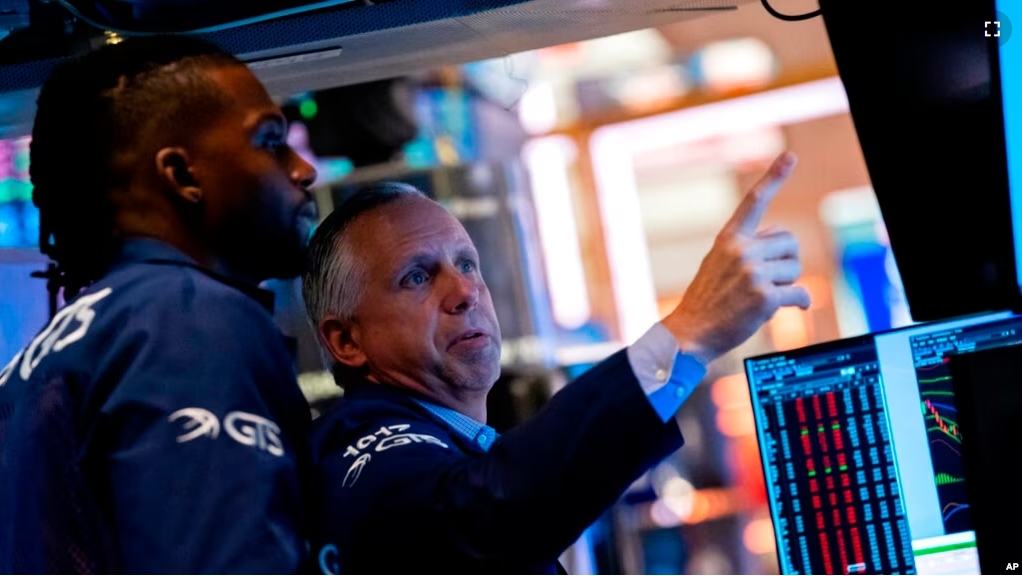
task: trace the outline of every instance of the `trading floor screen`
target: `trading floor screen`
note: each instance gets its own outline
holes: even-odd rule
[[[963,437],[956,421],[954,400],[946,364],[950,356],[986,348],[1022,344],[1022,320],[1005,313],[919,326],[748,359],[746,364],[777,541],[782,574],[953,574],[980,573],[974,535],[969,519],[960,450]]]

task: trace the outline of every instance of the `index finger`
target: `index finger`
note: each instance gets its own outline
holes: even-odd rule
[[[737,234],[754,235],[770,203],[781,186],[791,173],[797,161],[797,157],[792,152],[785,152],[777,158],[763,177],[745,196],[730,219],[725,229]]]

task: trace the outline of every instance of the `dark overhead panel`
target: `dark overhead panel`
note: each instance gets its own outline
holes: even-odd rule
[[[692,18],[729,11],[753,0],[392,0],[384,1],[349,0],[308,12],[299,12],[238,26],[217,26],[200,34],[249,62],[274,95],[278,96],[397,77],[444,65],[488,59],[528,50],[665,25]],[[83,23],[82,16],[98,25],[125,33],[131,31],[101,22],[95,10],[74,16],[60,2],[33,3],[33,18],[38,11],[40,24],[20,33],[32,49],[4,50],[11,38],[0,41],[0,138],[29,132],[35,94],[49,70],[61,58],[106,40],[104,32]],[[195,13],[224,1],[202,0],[192,3]],[[188,28],[188,21],[177,17],[173,27]],[[292,12],[311,5],[297,2]],[[30,38],[46,36],[46,42],[32,42]],[[87,7],[81,0],[74,0],[73,6]],[[131,4],[118,1],[122,8]],[[209,24],[208,16],[200,23]]]

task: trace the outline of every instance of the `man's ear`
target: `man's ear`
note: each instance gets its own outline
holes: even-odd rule
[[[167,147],[159,150],[155,158],[157,171],[160,177],[169,188],[173,190],[177,196],[190,203],[197,204],[203,199],[202,191],[192,172],[191,161],[187,151],[180,147]]]
[[[352,369],[358,369],[364,367],[367,362],[367,357],[358,342],[357,329],[352,323],[343,321],[335,316],[329,315],[322,319],[319,325],[320,336],[332,358],[336,361]]]

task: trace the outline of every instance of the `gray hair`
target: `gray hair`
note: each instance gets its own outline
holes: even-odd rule
[[[308,247],[305,271],[302,281],[302,291],[308,316],[324,350],[330,358],[319,330],[319,324],[326,315],[335,315],[345,322],[351,321],[362,296],[365,280],[365,261],[363,255],[357,253],[345,233],[358,218],[379,207],[407,198],[427,196],[415,187],[402,182],[381,182],[362,188],[347,199],[319,225]],[[351,372],[347,367],[335,362],[333,368],[335,380],[342,386],[351,376]]]

